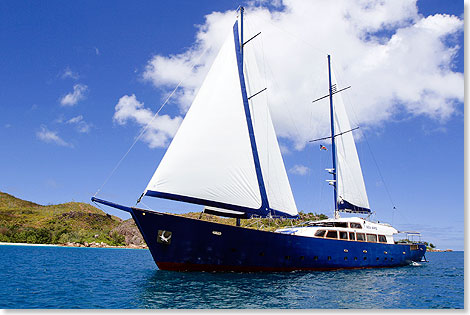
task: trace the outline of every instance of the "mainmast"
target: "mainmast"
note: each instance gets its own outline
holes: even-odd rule
[[[336,156],[335,138],[334,125],[334,120],[333,97],[333,93],[334,93],[332,84],[331,75],[330,55],[328,55],[328,65],[329,85],[329,89],[330,111],[331,129],[332,149],[332,153],[333,171],[332,169],[333,180],[332,182],[334,190],[334,217],[339,219],[339,213],[337,203],[337,179]]]
[[[241,60],[243,65],[243,51],[244,45],[243,36],[243,32],[244,20],[243,22],[244,7],[242,6],[239,7],[240,13],[240,46]]]
[[[243,38],[243,19],[244,7],[242,6],[239,7],[240,13],[240,49],[241,63],[243,66],[243,49],[244,45]],[[236,218],[236,226],[241,226],[241,222],[240,218]]]

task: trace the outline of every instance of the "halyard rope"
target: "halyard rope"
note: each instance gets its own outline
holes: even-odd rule
[[[200,59],[203,57],[209,48],[210,47],[206,47],[202,53],[192,65],[188,75],[181,80],[174,89],[169,95],[160,107],[152,118],[146,125],[142,130],[138,136],[127,151],[119,161],[101,186],[96,192],[93,197],[96,197],[97,195],[106,184],[116,171],[119,167],[123,160],[124,160],[135,145],[145,133],[151,124],[158,115],[163,108],[181,85],[193,72],[192,72],[196,65],[199,64]]]

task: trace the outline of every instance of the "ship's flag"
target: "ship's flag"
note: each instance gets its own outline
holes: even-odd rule
[[[320,146],[320,150],[327,150],[327,148],[325,146],[321,145]]]

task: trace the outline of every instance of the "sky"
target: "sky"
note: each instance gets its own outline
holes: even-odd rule
[[[133,206],[153,174],[236,17],[235,9],[241,4],[246,7],[246,38],[261,31],[260,40],[252,44],[261,50],[271,113],[298,210],[332,215],[333,192],[325,181],[330,176],[323,170],[331,166],[330,151],[319,151],[318,143],[310,144],[309,140],[329,135],[328,104],[322,101],[311,105],[312,100],[328,93],[326,54],[332,55],[332,65],[340,86],[353,86],[343,95],[352,126],[361,126],[355,135],[370,204],[376,220],[391,223],[400,230],[421,230],[423,240],[434,243],[438,248],[464,249],[464,79],[463,2],[430,0],[363,1],[219,1],[113,2],[112,6],[96,1],[63,2],[11,1],[0,1],[0,138],[0,191],[41,204],[53,204],[75,201],[87,202],[99,190],[97,197]],[[200,211],[201,207],[146,197],[140,205],[171,212]],[[178,89],[134,145],[134,141],[178,84]],[[102,208],[107,212],[127,219],[127,214],[111,208]]]

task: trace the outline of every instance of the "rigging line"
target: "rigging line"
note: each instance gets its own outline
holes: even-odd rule
[[[316,49],[316,47],[308,42],[296,36],[277,26],[273,23],[270,21],[255,15],[255,19],[258,18],[267,22],[273,26],[289,35],[295,39],[296,39],[303,42],[318,52],[322,54],[326,54],[326,52],[321,52],[320,50]],[[298,128],[297,129],[297,124],[293,123],[292,114],[289,110],[289,117],[295,128],[297,133],[298,138],[300,139],[302,138]],[[270,65],[266,62],[269,68],[270,73],[271,71],[271,76],[273,80],[275,85],[280,89],[280,85],[277,83]],[[281,95],[286,106],[288,104],[282,94]],[[261,36],[261,42],[263,42],[263,36]],[[319,79],[319,75],[316,79],[318,81]],[[285,108],[289,108],[288,106]],[[312,110],[311,113],[312,115]],[[311,118],[310,121],[312,120]]]
[[[370,146],[366,136],[364,135],[365,140],[370,152],[371,152],[371,155],[376,166],[379,174],[383,183],[388,196],[393,207],[391,211],[396,210],[396,206],[392,199],[392,198],[387,185],[383,177],[377,162],[373,153]]]
[[[262,62],[264,78],[264,86],[267,87],[267,81],[266,64],[264,48],[263,41],[263,35],[261,35],[259,43],[260,43],[261,48]],[[268,121],[269,113],[270,115],[269,102],[269,94],[270,93],[266,92],[266,121]],[[270,169],[271,171],[270,162],[270,158],[269,154],[265,154],[267,155],[267,161],[268,173],[269,179],[271,174]],[[268,153],[269,141],[268,137],[266,137],[266,153]],[[266,124],[266,133],[268,136],[268,124]],[[261,32],[256,35],[257,37]],[[275,135],[277,142],[277,136]],[[250,23],[249,22],[251,28],[251,21]]]
[[[319,50],[316,46],[289,32],[284,29],[281,28],[269,20],[259,16],[256,16],[256,18],[258,18],[270,24],[276,28],[284,32],[288,35],[297,40],[298,41],[302,42],[307,45],[318,53],[324,55],[328,52]]]
[[[287,110],[289,118],[291,123],[294,127],[298,138],[301,139],[301,134],[292,116],[292,112],[289,110]],[[281,91],[281,87],[278,83],[275,77],[271,67],[267,61],[266,66],[267,64],[267,68],[271,74],[272,79],[273,83],[277,88],[278,91]],[[288,103],[282,93],[280,93],[282,100],[286,109],[289,109]]]
[[[181,85],[189,76],[183,78],[176,86],[163,103],[152,118],[142,130],[138,136],[134,141],[127,151],[119,161],[101,186],[96,192],[93,197],[96,197],[97,195],[106,184],[116,171],[119,167],[122,162],[140,139],[144,134],[163,108]],[[189,72],[191,74],[193,70],[200,60],[206,53],[209,47],[206,47],[197,60],[193,63],[191,68]]]
[[[396,205],[393,201],[391,194],[385,181],[383,177],[379,167],[372,150],[369,143],[368,139],[365,133],[363,133],[365,132],[361,133],[364,137],[364,138],[372,157],[375,164],[380,177],[383,183],[388,196],[393,208],[392,209],[392,215],[394,214],[393,210],[396,210]],[[354,106],[350,106],[357,122],[359,121],[356,113],[354,109]],[[349,97],[348,93],[345,93],[349,103],[352,104],[352,102],[350,98]],[[336,71],[336,73],[338,77],[342,77],[342,75],[338,74],[342,71]],[[335,67],[338,69],[341,67]]]
[[[141,204],[147,208],[147,210],[149,210],[153,211],[152,208],[143,202],[140,202],[140,204]]]

